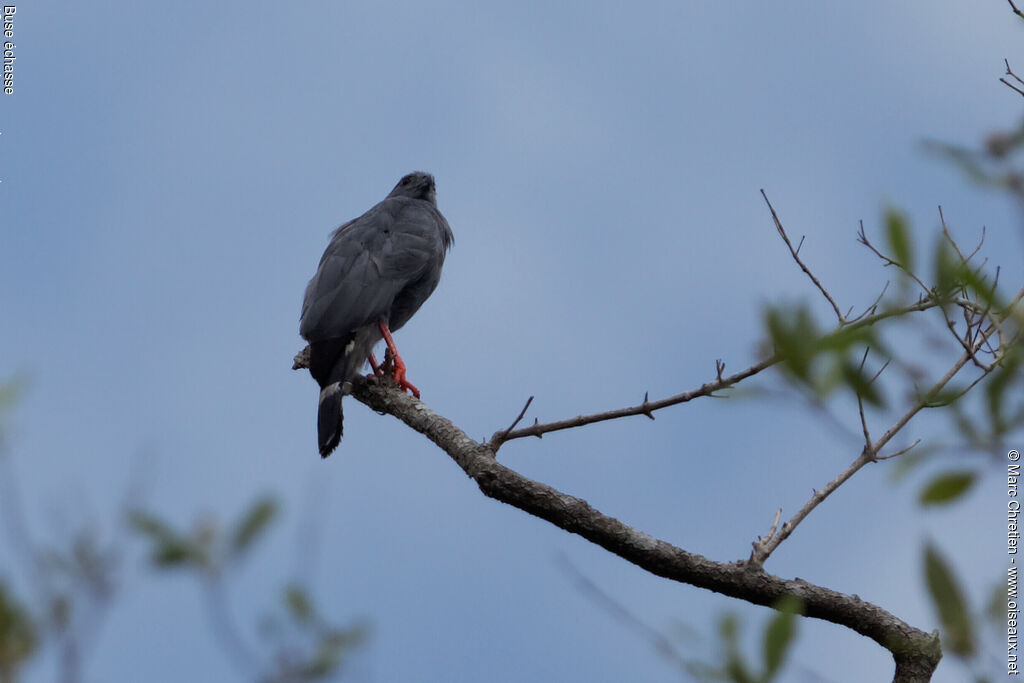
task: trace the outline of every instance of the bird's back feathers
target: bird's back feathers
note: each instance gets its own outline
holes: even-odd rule
[[[300,333],[310,344],[310,371],[322,389],[318,412],[318,430],[321,454],[325,457],[337,445],[342,433],[341,396],[349,390],[346,384],[355,378],[373,347],[382,338],[377,325],[382,321],[395,331],[402,327],[430,295],[438,284],[445,255],[454,240],[446,220],[436,207],[433,177],[423,173],[414,173],[404,177],[386,198],[361,216],[342,225],[333,232],[315,275],[307,285],[300,318]]]

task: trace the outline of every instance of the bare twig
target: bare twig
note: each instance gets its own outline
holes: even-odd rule
[[[858,392],[857,399],[860,420],[862,428],[862,432],[866,445],[870,445],[871,441],[870,432],[867,423],[864,405],[863,398]]]
[[[697,389],[685,392],[659,400],[651,401],[646,394],[643,402],[637,405],[594,414],[582,415],[567,419],[548,423],[536,423],[530,426],[509,431],[496,432],[488,444],[492,447],[496,447],[507,441],[532,436],[540,436],[547,433],[630,416],[643,415],[653,418],[652,412],[671,406],[687,402],[699,397],[710,396],[714,392],[727,388],[740,381],[757,374],[779,361],[774,356],[735,374],[706,383]]]
[[[1024,81],[1015,74],[1010,67],[1007,59],[1003,59],[1006,67],[1006,75],[1011,77],[1019,84],[1024,85]],[[1024,90],[1011,83],[1005,78],[1000,78],[1000,81],[1023,96],[1024,94]],[[1019,17],[1024,18],[1020,11],[1013,4],[1012,0],[1008,0],[1013,8],[1014,11]]]
[[[526,412],[534,399],[534,396],[531,395],[527,400],[521,411],[509,427],[501,432],[497,433],[492,441],[497,440],[497,445],[500,445],[500,442],[505,440],[505,438],[519,423],[523,418]],[[495,449],[495,454],[497,451],[497,446]]]
[[[722,390],[759,373],[777,363],[781,360],[775,355],[736,373],[723,377],[721,373],[725,366],[716,363],[716,379],[703,385],[699,388],[650,402],[646,394],[644,401],[638,405],[546,423],[536,422],[528,427],[495,433],[489,443],[493,446],[512,440],[532,436],[541,436],[546,433],[579,427],[599,422],[639,415],[651,417],[653,412],[671,406],[691,401],[699,397],[710,396],[716,391]],[[940,305],[935,301],[925,299],[911,305],[870,316],[856,322],[849,323],[843,330],[855,329],[875,324],[886,319],[908,313],[927,310]]]
[[[761,189],[761,193],[771,213],[776,229],[788,248],[792,257],[803,271],[828,301],[832,307],[837,317],[839,323],[844,324],[846,320],[836,302],[814,274],[810,270],[799,257],[799,245],[795,250],[775,210],[763,189]],[[800,246],[802,246],[803,238],[801,238]]]
[[[858,236],[858,242],[865,246],[884,262],[886,266],[895,266],[904,272],[920,286],[924,292],[930,293],[930,288],[914,273],[909,268],[909,264],[903,264],[891,258],[876,248],[868,239],[864,227],[862,220],[859,225]]]
[[[866,417],[863,398],[858,391],[856,399],[858,404],[859,415],[866,447],[871,445],[871,439]],[[862,372],[868,356],[870,348],[866,348],[860,363],[860,371]],[[881,371],[872,378],[871,383],[879,376]]]
[[[921,442],[920,437],[908,446],[893,453],[885,455],[877,455],[875,460],[880,461],[887,460],[895,458],[905,454],[915,447]]]
[[[945,220],[942,206],[938,205],[938,210],[940,217],[940,222],[944,236],[956,252],[958,256],[964,264],[968,264],[972,259],[980,250],[984,243],[986,236],[986,228],[983,224],[981,231],[981,236],[978,243],[972,251],[968,255],[964,255],[952,235]]]
[[[774,536],[777,530],[780,519],[781,518],[782,508],[777,508],[777,509],[774,515],[773,521],[765,537],[763,538],[770,538]],[[762,540],[761,536],[752,544],[756,550],[757,544]]]
[[[943,234],[946,239],[956,252],[961,261],[967,262],[959,247],[958,243],[953,238],[949,230],[944,217],[944,213],[941,205],[939,205],[938,210],[940,217],[940,222]]]
[[[1015,91],[1020,95],[1024,96],[1024,90],[1018,87],[1011,83],[1005,78],[998,79],[1005,85]]]
[[[891,281],[887,280],[882,290],[870,306],[869,306],[859,315],[855,318],[851,319],[847,316],[848,322],[857,322],[869,315],[874,315],[877,311],[878,306],[887,291]]]
[[[789,520],[783,523],[779,529],[778,533],[754,543],[754,548],[748,561],[754,565],[760,567],[777,547],[790,536],[795,529],[815,508],[865,465],[875,460],[875,454],[866,444],[860,456],[831,481],[821,490],[815,489],[811,497],[797,513]]]
[[[1004,58],[1004,63],[1006,67],[1006,74],[1014,78],[1020,84],[1024,85],[1024,81],[1013,72],[1009,65],[1008,60]]]
[[[968,262],[976,255],[981,248],[985,241],[987,229],[985,225],[982,225],[981,230],[981,236],[978,243],[971,253],[967,255],[965,261]]]

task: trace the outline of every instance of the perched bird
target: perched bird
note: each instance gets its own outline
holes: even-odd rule
[[[375,375],[382,375],[371,350],[383,336],[391,353],[395,383],[419,397],[419,391],[405,379],[405,366],[394,345],[391,332],[400,329],[422,305],[437,286],[447,251],[454,239],[447,221],[437,208],[434,177],[424,172],[414,172],[403,177],[387,197],[361,216],[336,228],[305,293],[300,319],[300,335],[309,342],[309,370],[321,388],[317,424],[320,456],[327,457],[340,442],[342,434],[342,396],[348,393],[364,362],[369,360]]]

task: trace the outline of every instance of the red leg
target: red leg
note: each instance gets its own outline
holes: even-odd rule
[[[399,354],[387,324],[382,319],[379,323],[379,327],[386,344],[392,355],[394,368],[394,379],[401,389],[410,391],[415,398],[420,398],[420,392],[416,387],[407,381],[406,376],[406,367],[404,362]]]
[[[375,377],[382,377],[383,375],[382,371],[380,367],[377,363],[374,355],[371,351],[368,358],[368,361],[372,370],[372,374],[367,376],[368,380]]]

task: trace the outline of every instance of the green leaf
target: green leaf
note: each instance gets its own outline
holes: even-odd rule
[[[1014,388],[1019,385],[1019,381],[1022,369],[1022,355],[1019,346],[1009,346],[1000,364],[992,374],[985,387],[985,397],[988,410],[985,412],[991,423],[991,428],[994,436],[1003,436],[1012,426],[1013,419],[1007,415],[1006,400],[1008,393],[1012,395]]]
[[[1006,584],[997,582],[990,590],[989,599],[985,608],[985,613],[992,622],[999,625],[1003,625],[1002,622],[1006,615],[1007,601],[1007,588]]]
[[[36,652],[39,642],[35,627],[27,611],[7,590],[0,582],[0,680],[17,680],[16,672]]]
[[[961,263],[960,270],[960,279],[971,295],[978,301],[991,309],[999,310],[1004,308],[1005,303],[999,293],[995,291],[991,283],[981,276],[966,263]]]
[[[154,515],[140,510],[131,510],[128,516],[129,526],[138,533],[148,538],[152,542],[151,562],[158,567],[165,568],[176,567],[191,563],[204,567],[207,559],[206,555],[199,546],[190,539],[173,530],[168,524]]]
[[[897,209],[891,208],[886,211],[885,221],[886,225],[886,237],[894,258],[905,271],[913,272],[913,259],[910,234],[907,217]]]
[[[919,504],[924,505],[933,505],[950,503],[963,496],[977,480],[977,471],[951,471],[937,475],[924,487],[919,496]]]
[[[291,584],[285,589],[284,600],[289,612],[297,623],[307,624],[314,620],[315,616],[315,612],[311,601],[308,594],[304,588],[295,584]]]
[[[959,258],[953,251],[947,240],[938,240],[933,259],[933,287],[936,299],[939,303],[944,304],[956,296],[963,286],[961,276],[963,269]]]
[[[873,351],[888,355],[877,336],[874,326],[846,326],[822,337],[818,344],[818,348],[823,351],[838,352],[844,352],[856,348],[862,349],[865,345],[871,347]]]
[[[927,543],[924,552],[925,574],[927,587],[937,611],[942,627],[943,643],[953,653],[962,657],[969,657],[975,653],[976,649],[973,625],[963,592],[951,569],[932,543]]]
[[[935,408],[945,407],[953,405],[964,396],[966,387],[963,384],[951,383],[936,391],[932,391],[922,396],[921,398],[926,407]]]
[[[797,626],[797,615],[801,610],[803,602],[792,596],[786,596],[775,607],[778,611],[771,619],[765,629],[763,642],[764,668],[762,680],[766,682],[772,680],[779,671],[789,649],[793,642]]]
[[[18,401],[24,392],[26,382],[23,376],[17,375],[0,383],[0,414],[4,413],[11,409]]]
[[[188,564],[205,565],[203,555],[196,546],[186,541],[179,542],[166,542],[155,545],[151,555],[151,560],[156,567],[167,568],[173,568]]]
[[[129,526],[137,532],[156,542],[162,542],[179,536],[167,523],[152,514],[137,509],[129,511],[128,516]]]
[[[781,356],[784,367],[797,379],[809,382],[810,376],[811,364],[817,351],[817,346],[821,335],[809,310],[803,306],[795,308],[769,308],[766,313],[766,327],[776,352]]]
[[[735,683],[755,683],[756,679],[745,660],[740,647],[739,638],[740,624],[735,614],[727,614],[721,620],[719,626],[720,636],[725,654],[725,660],[723,668],[723,673],[727,678]]]
[[[246,550],[251,544],[266,528],[277,513],[277,505],[274,499],[268,496],[258,500],[252,505],[240,521],[236,525],[232,535],[232,549],[237,554]]]

